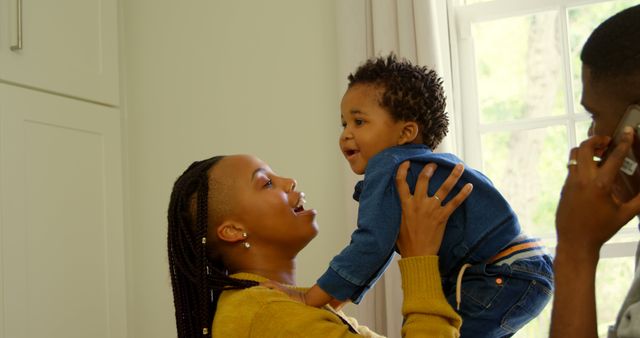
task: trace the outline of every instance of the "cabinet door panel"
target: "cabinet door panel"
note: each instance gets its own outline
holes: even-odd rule
[[[0,314],[3,319],[0,338],[53,337],[102,337],[107,338],[126,337],[125,271],[122,202],[120,131],[119,112],[115,109],[0,84],[0,212],[0,285],[2,285]]]
[[[117,0],[0,0],[0,11],[2,26],[0,26],[0,80],[103,103],[118,105],[118,91]],[[21,3],[22,21],[22,50],[11,50],[10,46],[17,44],[19,5]]]

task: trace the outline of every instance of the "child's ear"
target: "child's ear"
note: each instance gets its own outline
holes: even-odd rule
[[[413,121],[405,121],[403,126],[400,137],[398,141],[398,145],[406,144],[408,143],[412,143],[416,138],[418,136],[419,128],[417,123]]]
[[[247,233],[242,225],[232,221],[225,221],[217,228],[216,232],[216,236],[221,240],[225,242],[233,243],[241,241],[247,238],[244,234]]]

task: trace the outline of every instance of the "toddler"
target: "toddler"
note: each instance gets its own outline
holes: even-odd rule
[[[341,150],[354,173],[364,176],[364,180],[357,183],[353,197],[359,202],[357,229],[353,232],[350,244],[333,258],[328,269],[304,296],[305,303],[318,307],[350,300],[357,304],[384,272],[393,257],[401,220],[401,209],[394,182],[397,167],[403,162],[410,161],[407,180],[412,190],[423,167],[428,163],[437,163],[437,168],[430,181],[428,195],[440,200],[434,193],[461,160],[452,154],[432,152],[447,133],[448,124],[442,81],[433,70],[414,65],[391,54],[387,57],[370,59],[348,77],[349,85],[341,103],[341,117],[343,129],[339,142]],[[467,199],[449,218],[439,253],[439,264],[445,296],[463,318],[461,337],[509,337],[540,313],[551,297],[553,286],[551,260],[539,242],[522,234],[516,214],[487,177],[478,171],[467,167],[450,196],[454,196],[467,183],[473,183],[473,191]],[[449,202],[446,197],[441,203]]]

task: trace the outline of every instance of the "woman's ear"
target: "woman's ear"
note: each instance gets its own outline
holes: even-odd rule
[[[217,229],[216,234],[219,239],[225,242],[233,243],[241,241],[246,239],[246,231],[243,226],[237,223],[230,221],[224,221]]]
[[[418,136],[419,128],[417,123],[413,121],[407,121],[402,123],[404,123],[404,124],[402,128],[400,137],[398,141],[398,145],[404,145],[402,144],[412,143],[416,138]]]

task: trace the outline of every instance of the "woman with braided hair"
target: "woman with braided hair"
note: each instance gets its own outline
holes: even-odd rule
[[[295,287],[295,257],[317,235],[316,210],[304,210],[304,194],[296,190],[296,180],[278,176],[267,164],[250,155],[217,156],[193,163],[175,182],[168,210],[168,255],[173,291],[178,337],[380,337],[330,306],[315,308],[294,300],[287,294],[300,293],[303,289]],[[436,165],[426,165],[412,196],[406,183],[407,162],[398,169],[397,186],[403,208],[403,220],[397,245],[403,257],[399,262],[403,283],[404,298],[403,313],[405,320],[402,330],[403,336],[458,337],[461,320],[445,299],[440,282],[437,254],[448,217],[470,194],[471,186],[461,190],[446,206],[426,194],[429,180]],[[447,196],[463,171],[455,170],[437,192],[439,196]]]

